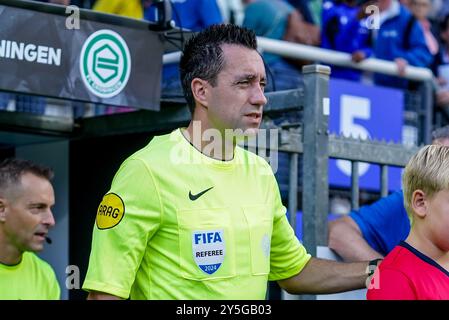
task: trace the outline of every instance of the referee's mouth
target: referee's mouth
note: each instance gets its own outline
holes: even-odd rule
[[[262,113],[258,112],[250,112],[252,113],[245,114],[245,116],[259,121],[262,117]]]

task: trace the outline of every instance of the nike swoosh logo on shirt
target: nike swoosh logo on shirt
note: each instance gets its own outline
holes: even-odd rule
[[[213,188],[213,186],[195,195],[192,194],[190,190],[189,193],[189,198],[191,201],[195,201],[196,200],[207,192]]]

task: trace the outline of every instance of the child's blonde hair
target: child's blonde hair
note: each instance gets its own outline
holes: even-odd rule
[[[413,212],[411,205],[413,192],[419,189],[423,191],[427,197],[431,198],[436,193],[445,189],[449,190],[449,147],[441,145],[429,145],[420,149],[409,161],[406,167],[402,178],[404,198],[404,205],[411,222],[413,223]]]

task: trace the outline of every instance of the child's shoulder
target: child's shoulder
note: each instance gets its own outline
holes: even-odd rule
[[[393,249],[384,259],[380,265],[381,267],[386,268],[391,268],[393,269],[402,268],[404,264],[408,264],[413,262],[415,259],[414,254],[403,244],[406,244],[402,242],[395,247]]]

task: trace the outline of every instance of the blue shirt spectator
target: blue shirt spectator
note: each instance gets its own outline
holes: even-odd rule
[[[342,258],[348,261],[358,261],[369,260],[382,257],[389,253],[399,242],[405,239],[410,231],[410,221],[404,207],[403,192],[398,191],[367,206],[362,206],[359,210],[351,212],[350,214],[329,223],[329,247],[336,251]],[[432,132],[433,144],[449,146],[449,126],[436,129]]]
[[[359,10],[357,6],[350,4],[351,1],[344,1],[336,3],[328,0],[323,4],[322,17],[321,47],[342,52],[351,53],[360,50],[364,50],[367,43],[368,32],[363,33],[364,29],[360,27],[361,22],[356,18]],[[341,78],[350,80],[359,81],[361,77],[361,72],[354,69],[332,66],[332,77]],[[366,54],[370,54],[370,49]]]
[[[254,30],[257,36],[270,38],[278,40],[282,40],[287,28],[288,20],[289,15],[295,10],[291,5],[284,1],[278,0],[256,0],[254,1],[245,1],[249,3],[245,9],[244,21],[242,25],[247,28]],[[269,78],[267,91],[274,90],[284,90],[297,88],[302,78],[301,72],[279,55],[264,53],[263,56],[266,64],[274,79]],[[275,81],[275,88],[271,87]]]
[[[278,0],[256,0],[258,1],[253,1],[245,8],[245,12],[243,24],[244,27],[254,30],[257,36],[265,37],[280,40],[282,39],[287,27],[288,16],[294,9],[292,6],[285,2]],[[266,63],[269,64],[277,60],[281,60],[280,56],[274,54],[264,53],[263,56]],[[270,16],[270,20],[266,18]]]
[[[194,31],[199,31],[213,24],[218,24],[223,22],[220,10],[217,4],[216,0],[177,0],[172,2],[172,19],[174,20],[177,27]],[[162,79],[162,94],[166,96],[183,96],[179,75],[179,68],[177,63],[164,65]],[[151,21],[156,21],[156,10],[154,5],[144,7],[144,19]],[[150,3],[153,1],[147,1],[144,3]]]
[[[319,12],[318,13],[314,12],[316,5],[317,0],[287,0],[291,5],[301,12],[302,15],[307,22],[320,25]]]
[[[403,194],[401,190],[393,193],[387,197],[381,199],[368,206],[362,206],[359,211],[352,211],[349,216],[356,222],[360,229],[364,238],[372,248],[383,255],[388,253],[401,241],[406,239],[410,231],[410,222],[403,204]]]
[[[441,42],[439,47],[439,51],[434,62],[433,71],[439,77],[437,78],[438,86],[436,92],[436,104],[444,110],[446,110],[449,105],[449,15],[446,15],[440,24],[440,36]]]
[[[223,19],[220,10],[215,0],[177,0],[172,2],[172,17],[175,22],[177,27],[181,27],[184,29],[188,29],[192,31],[199,31],[213,24],[223,23]],[[152,5],[144,9],[144,19],[151,21],[155,21],[156,13],[156,8]]]
[[[400,66],[405,59],[408,64],[419,67],[430,67],[433,58],[426,45],[422,28],[415,20],[411,27],[409,34],[406,34],[407,26],[411,18],[414,19],[409,11],[396,0],[393,0],[389,8],[385,11],[381,13],[381,24],[374,41],[374,54],[376,58],[386,60],[395,61]],[[408,85],[408,80],[381,74],[375,74],[374,79],[376,84],[407,89]]]

